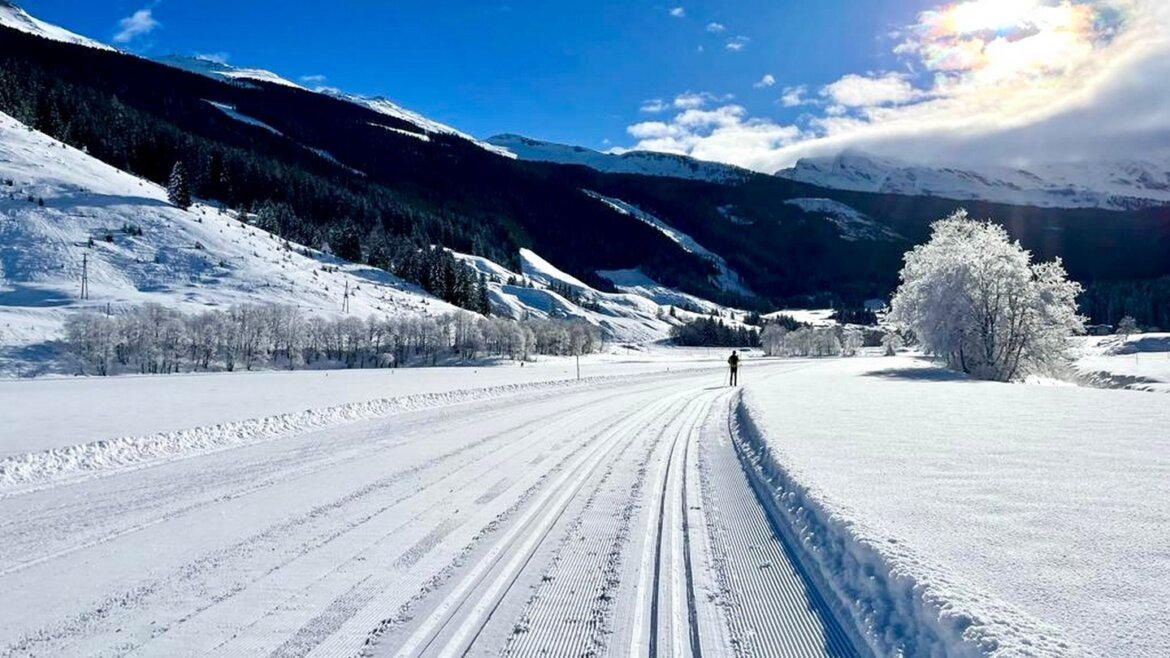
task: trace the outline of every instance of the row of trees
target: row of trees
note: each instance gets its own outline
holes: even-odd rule
[[[761,346],[767,356],[800,357],[852,356],[858,354],[865,342],[865,335],[859,328],[838,326],[826,327],[815,327],[803,326],[791,331],[781,324],[775,323],[767,326],[761,335]]]
[[[372,368],[435,364],[441,359],[472,359],[490,355],[524,360],[535,354],[554,355],[588,354],[601,348],[601,336],[596,327],[580,321],[529,319],[520,322],[498,318],[483,318],[463,311],[434,317],[328,319],[304,314],[295,307],[275,305],[238,305],[226,311],[211,310],[189,316],[158,304],[147,304],[123,315],[77,313],[66,322],[66,344],[78,358],[85,374],[108,375],[123,372],[162,374],[190,371],[325,367]]]
[[[671,336],[676,345],[702,347],[760,347],[760,333],[756,328],[737,327],[728,325],[721,319],[709,317],[701,317],[690,322],[672,327]]]

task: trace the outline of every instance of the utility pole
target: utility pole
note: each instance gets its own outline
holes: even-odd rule
[[[88,300],[89,296],[88,277],[88,254],[83,252],[83,268],[81,280],[81,292],[80,296],[82,300]]]
[[[347,279],[345,286],[345,289],[343,299],[343,312],[348,314],[350,306],[349,301],[350,296],[349,289],[349,284]]]

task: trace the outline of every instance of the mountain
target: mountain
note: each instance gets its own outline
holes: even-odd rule
[[[15,4],[7,0],[0,0],[0,26],[56,41],[85,46],[91,48],[114,51],[112,47],[76,34],[57,26],[39,20],[31,16]]]
[[[506,150],[522,160],[584,166],[607,173],[637,174],[651,176],[663,176],[723,183],[741,182],[753,174],[748,170],[730,165],[704,161],[680,155],[641,151],[631,151],[620,154],[605,153],[577,146],[572,146],[541,141],[513,134],[503,134],[490,137],[487,142]]]
[[[1126,211],[1170,204],[1170,161],[1160,162],[1125,161],[1094,163],[1056,163],[1035,165],[1028,170],[1003,167],[927,167],[874,156],[856,151],[846,151],[834,157],[801,159],[794,167],[777,172],[776,176],[828,188],[889,194],[940,197],[961,200],[974,200],[1053,208],[1095,208]]]
[[[652,296],[680,294],[724,306],[764,311],[781,305],[854,306],[892,292],[906,250],[928,238],[930,223],[965,206],[974,216],[995,218],[1040,259],[1063,257],[1070,274],[1080,282],[1139,281],[1170,275],[1170,208],[1154,207],[1122,212],[1091,208],[1051,208],[831,188],[714,165],[722,174],[680,176],[625,173],[524,158],[385,100],[308,89],[257,71],[208,62],[162,64],[116,51],[95,49],[0,26],[0,112],[106,164],[150,183],[164,183],[177,161],[187,167],[194,196],[229,215],[255,216],[254,225],[285,240],[385,271],[428,290],[434,279],[414,255],[436,244],[523,275],[526,249],[598,293],[622,294],[638,288]],[[708,165],[664,155],[663,161],[701,168]],[[599,154],[603,161],[630,162],[642,158]]]
[[[8,373],[52,366],[30,355],[51,351],[51,343],[60,336],[66,318],[80,309],[120,315],[148,302],[191,313],[243,304],[276,304],[295,307],[309,316],[327,317],[439,316],[459,309],[381,269],[344,260],[321,250],[290,242],[258,226],[258,216],[245,216],[200,202],[185,210],[171,206],[163,187],[119,170],[0,113],[0,372]],[[568,275],[531,250],[523,249],[518,255],[522,270],[514,272],[483,257],[454,253],[454,257],[485,276],[493,313],[501,317],[575,319],[597,326],[606,340],[637,343],[667,339],[673,326],[702,314],[733,315],[729,309],[669,288],[644,277],[634,291],[604,292]],[[83,279],[89,294],[80,294]]]

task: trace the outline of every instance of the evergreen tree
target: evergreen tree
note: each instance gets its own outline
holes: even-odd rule
[[[191,206],[192,202],[188,176],[182,161],[176,161],[173,167],[168,181],[167,190],[168,199],[172,205],[185,210]]]

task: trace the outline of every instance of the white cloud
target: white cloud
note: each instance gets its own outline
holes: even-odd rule
[[[692,92],[688,91],[675,97],[671,103],[674,108],[682,110],[686,110],[702,108],[710,103],[719,103],[729,101],[734,99],[734,94],[719,95],[708,92]]]
[[[728,51],[737,52],[742,51],[750,41],[750,38],[745,36],[736,36],[726,43],[725,47]]]
[[[127,43],[140,36],[148,34],[161,25],[153,16],[151,8],[145,8],[134,12],[131,16],[121,19],[118,24],[118,31],[112,39],[117,43]]]
[[[914,88],[903,74],[885,73],[878,75],[862,75],[849,74],[822,89],[820,93],[834,104],[849,107],[868,107],[886,104],[903,104],[922,97],[923,92]]]
[[[644,101],[640,108],[640,112],[654,114],[662,112],[671,107],[671,103],[667,102],[662,99],[651,99]]]
[[[227,65],[230,58],[230,53],[223,51],[211,53],[196,53],[195,58],[223,65]]]
[[[807,104],[809,102],[805,97],[808,91],[806,85],[785,87],[780,100],[782,105],[786,107],[795,107]]]
[[[300,77],[300,81],[312,85],[319,85],[324,84],[327,80],[327,76],[320,74],[314,74],[310,75],[304,75]]]
[[[717,22],[710,22],[706,27],[707,32],[714,34],[720,34],[726,31],[726,27],[722,24]]]
[[[686,15],[685,7],[678,6],[670,9],[669,13],[672,17],[679,18],[684,18]]]
[[[637,137],[636,148],[684,153],[772,172],[806,156],[829,155],[850,147],[925,162],[983,162],[1021,166],[1027,162],[1133,158],[1170,160],[1170,86],[1163,81],[1170,80],[1170,4],[1162,0],[1011,0],[1012,12],[992,12],[1008,0],[970,0],[921,13],[916,23],[899,33],[895,53],[914,74],[852,74],[820,87],[821,101],[808,100],[808,87],[786,87],[780,100],[783,107],[820,106],[816,113],[790,125],[765,117],[752,117],[741,107],[708,100],[701,110],[733,119],[715,124],[680,115],[660,123],[657,136]]]
[[[775,77],[771,74],[766,74],[757,82],[752,86],[758,89],[769,88],[775,85],[776,81]]]

